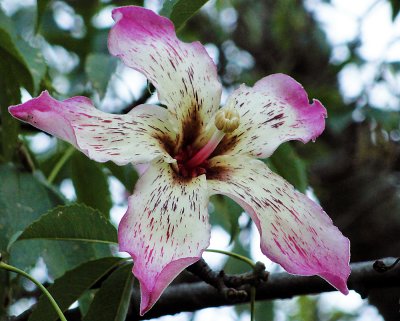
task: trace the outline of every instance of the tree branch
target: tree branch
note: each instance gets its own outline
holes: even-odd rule
[[[205,308],[212,307],[227,306],[242,303],[249,302],[249,296],[240,302],[233,302],[213,287],[203,282],[196,282],[192,283],[184,283],[173,285],[167,288],[157,303],[148,313],[143,316],[139,316],[139,308],[140,296],[138,291],[134,291],[132,298],[132,303],[126,321],[130,321],[143,320],[186,311],[187,312],[196,311]],[[269,274],[268,281],[260,283],[257,287],[256,298],[257,301],[263,300],[286,299],[301,295],[315,294],[334,291],[336,290],[321,278],[314,276],[310,277],[296,276],[283,272],[277,273]],[[379,263],[372,261],[351,264],[352,272],[348,281],[348,287],[362,295],[367,298],[369,290],[380,288],[386,288],[400,286],[400,264],[392,266],[396,259],[394,258],[385,258]],[[79,309],[75,308],[68,311],[65,315],[71,321],[80,319]],[[13,320],[18,321],[27,320],[31,311],[27,311]],[[249,291],[250,287],[248,285],[244,290]]]
[[[164,293],[156,304],[148,313],[141,317],[138,315],[139,297],[139,293],[135,293],[133,299],[133,308],[126,320],[130,321],[148,319],[170,314],[186,311],[188,312],[210,307],[224,306],[247,302],[249,301],[249,295],[243,302],[231,302],[226,297],[213,287],[202,282],[187,284],[180,284],[172,286],[166,289]],[[324,280],[315,276],[310,277],[296,276],[284,272],[270,274],[267,282],[261,284],[257,287],[256,300],[285,299],[300,295],[315,294],[334,291],[336,290]],[[370,261],[366,262],[356,263],[351,264],[352,271],[348,283],[348,288],[354,290],[366,298],[370,289],[400,286],[400,266],[399,264],[390,269],[385,272],[377,272],[373,266],[376,261]],[[395,258],[386,258],[382,260],[387,266],[394,264]]]

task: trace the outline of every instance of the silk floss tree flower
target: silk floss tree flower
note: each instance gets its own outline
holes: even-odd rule
[[[350,273],[349,260],[349,242],[334,225],[322,208],[270,170],[259,158],[268,158],[281,143],[291,140],[299,140],[306,143],[320,135],[325,125],[326,110],[317,99],[310,104],[302,86],[289,76],[277,73],[261,79],[253,87],[241,86],[231,93],[224,106],[220,107],[221,85],[218,79],[215,65],[200,42],[184,43],[177,39],[172,21],[144,8],[129,6],[113,9],[114,24],[109,34],[108,47],[112,55],[119,57],[124,64],[143,73],[156,87],[159,99],[167,108],[154,105],[139,105],[124,115],[107,114],[95,108],[87,97],[75,97],[61,101],[55,100],[45,91],[38,97],[8,109],[13,116],[72,144],[92,159],[101,162],[112,161],[119,165],[132,164],[150,164],[139,179],[118,230],[120,250],[128,252],[134,260],[133,273],[140,282],[141,296],[140,313],[144,314],[153,306],[165,289],[180,272],[201,258],[203,251],[209,246],[210,230],[207,208],[209,197],[214,194],[223,194],[233,199],[251,216],[261,235],[261,250],[269,258],[280,265],[290,273],[302,275],[319,275],[344,294],[348,293],[346,282]]]

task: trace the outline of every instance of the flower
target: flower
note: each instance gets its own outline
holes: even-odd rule
[[[259,80],[253,87],[241,86],[230,95],[225,106],[220,108],[221,85],[217,76],[216,67],[200,42],[184,43],[177,39],[172,22],[144,8],[129,6],[113,9],[113,17],[116,22],[109,33],[108,46],[111,54],[120,58],[126,65],[143,73],[156,87],[160,102],[168,108],[151,105],[139,105],[126,115],[113,115],[98,111],[86,97],[75,97],[62,101],[55,100],[45,91],[39,97],[8,109],[13,116],[72,144],[91,158],[100,162],[112,161],[118,164],[150,164],[137,183],[126,213],[120,223],[118,230],[120,250],[128,252],[134,260],[133,273],[140,282],[141,292],[141,315],[149,310],[174,278],[184,269],[198,260],[209,244],[210,234],[207,206],[210,195],[217,194],[227,195],[241,205],[254,221],[261,235],[261,249],[265,255],[291,273],[303,275],[319,275],[343,293],[348,294],[346,282],[350,272],[349,261],[349,242],[334,225],[323,209],[269,169],[259,158],[268,158],[280,144],[289,140],[301,140],[304,144],[320,135],[325,125],[326,110],[317,99],[310,104],[302,86],[290,77],[282,74],[274,74]]]

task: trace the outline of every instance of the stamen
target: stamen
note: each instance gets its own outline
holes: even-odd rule
[[[186,164],[187,167],[192,168],[197,166],[203,163],[212,153],[218,145],[225,135],[225,133],[219,130],[216,130],[213,135],[212,137],[205,146],[198,151]]]
[[[212,153],[214,151],[225,135],[226,133],[230,133],[234,131],[239,125],[240,121],[240,116],[234,108],[230,107],[225,107],[217,112],[215,116],[215,127],[214,132],[211,138],[204,147],[201,148],[186,164],[187,167],[192,168],[196,167],[203,163]]]
[[[225,133],[230,133],[234,131],[239,125],[240,121],[240,117],[236,110],[231,107],[227,107],[222,109],[218,112],[217,113],[215,117],[215,125],[217,128]]]

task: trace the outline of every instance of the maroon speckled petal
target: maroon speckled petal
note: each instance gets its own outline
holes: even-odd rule
[[[315,100],[310,104],[304,88],[292,78],[283,74],[274,74],[261,79],[251,88],[243,85],[233,92],[228,99],[226,106],[234,106],[241,116],[240,125],[233,133],[227,134],[216,151],[214,155],[231,154],[229,155],[242,154],[254,156],[258,158],[265,158],[270,156],[281,143],[291,140],[299,140],[305,143],[316,138],[321,134],[325,127],[326,110],[319,101]]]
[[[333,225],[332,221],[319,205],[297,191],[285,180],[269,170],[265,164],[258,160],[241,156],[221,156],[213,158],[210,162],[210,168],[207,178],[208,187],[211,194],[224,194],[235,200],[253,219],[261,235],[261,251],[273,261],[278,263],[290,273],[302,275],[319,275],[343,293],[347,295],[348,291],[346,283],[350,273],[349,258],[350,260],[349,240]]]
[[[187,43],[181,42],[176,36],[173,24],[170,20],[144,8],[132,6],[118,8],[113,10],[113,17],[116,23],[110,31],[108,46],[111,54],[119,57],[126,65],[143,73],[153,84],[157,89],[160,101],[167,106],[171,113],[171,119],[176,125],[178,133],[188,136],[190,131],[199,133],[219,107],[221,91],[221,85],[218,80],[216,67],[204,48],[199,42]]]
[[[22,104],[9,107],[9,112],[16,118],[26,122],[46,132],[64,140],[74,145],[91,158],[100,162],[112,161],[121,165],[129,163],[145,163],[160,157],[169,162],[173,161],[163,145],[163,141],[172,140],[175,134],[168,126],[168,115],[165,109],[150,105],[142,105],[135,108],[128,114],[124,115],[107,114],[95,108],[87,97],[74,97],[63,101],[59,101],[51,97],[46,90],[41,95]]]
[[[140,311],[142,315],[150,309],[158,299],[162,293],[178,274],[188,266],[199,260],[204,250],[209,245],[210,233],[207,208],[208,198],[205,175],[190,179],[183,179],[177,176],[168,163],[160,161],[150,165],[149,169],[145,172],[136,185],[134,194],[129,198],[129,207],[119,226],[118,232],[120,251],[128,252],[132,256],[134,263],[133,273],[140,283],[141,293],[141,302]]]

